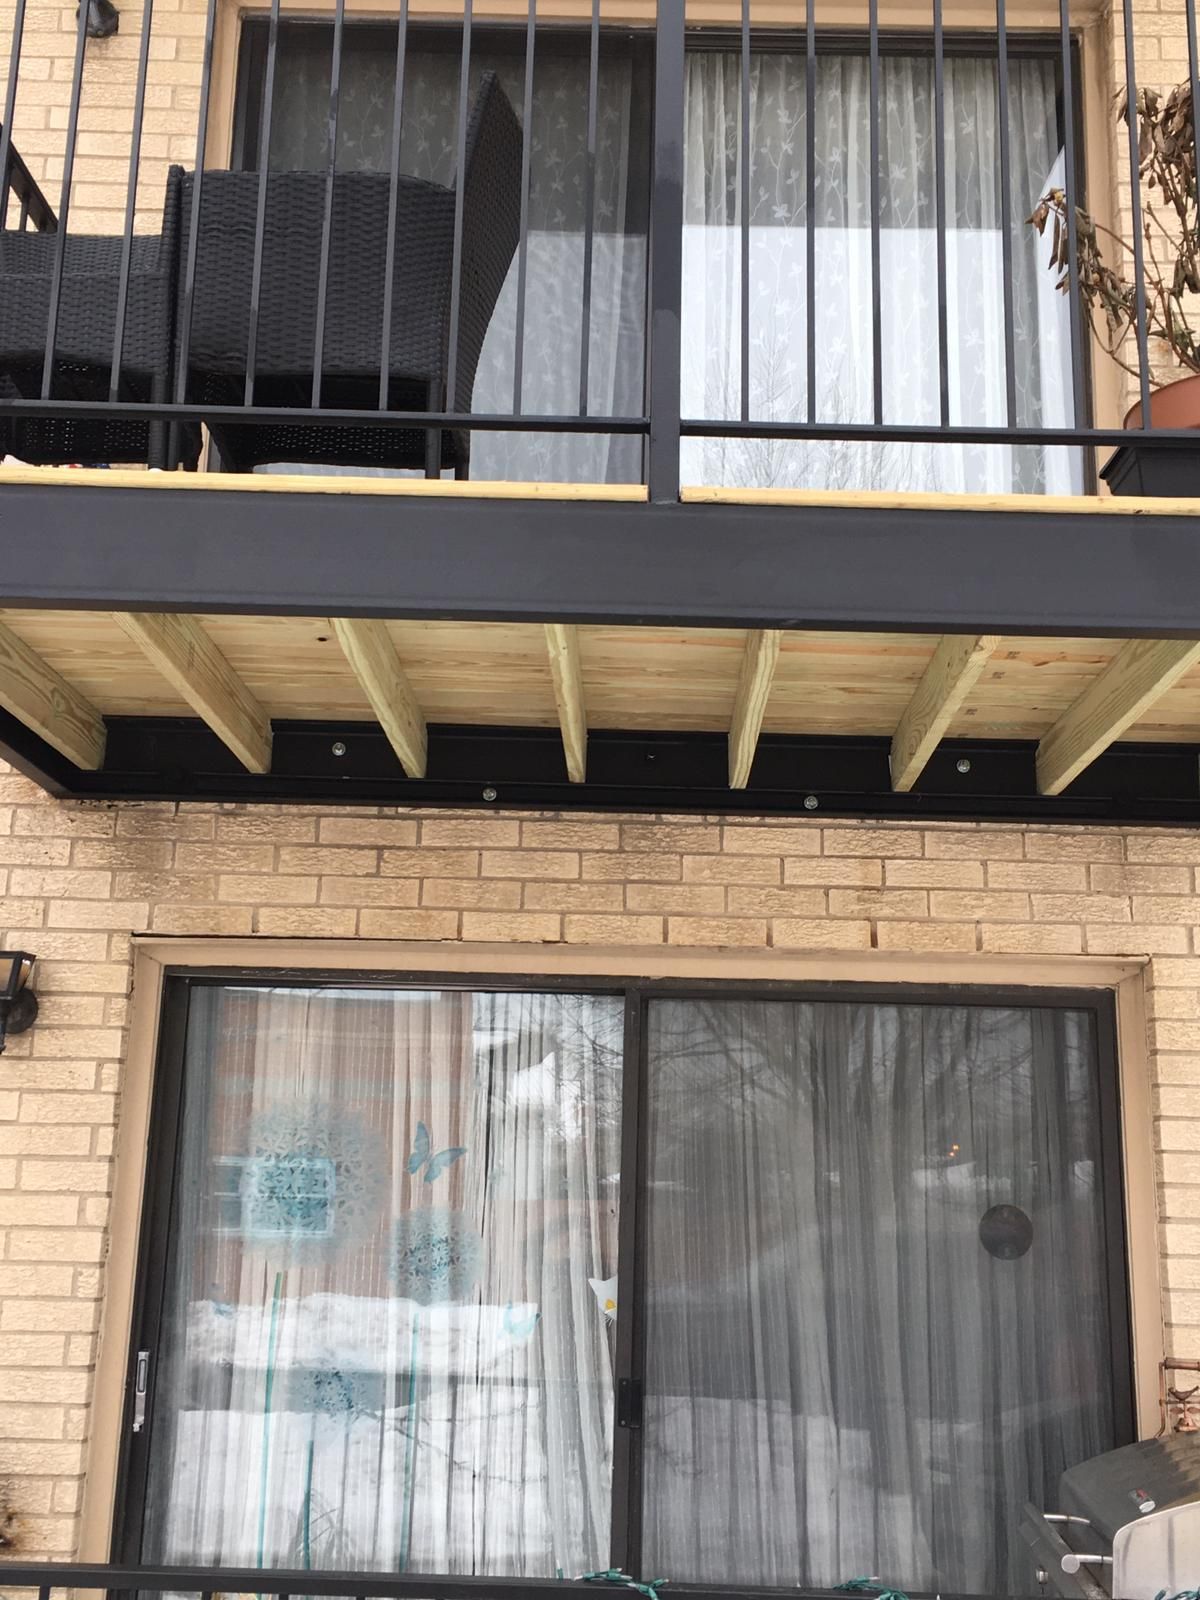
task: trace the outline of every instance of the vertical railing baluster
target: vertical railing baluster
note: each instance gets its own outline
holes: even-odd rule
[[[390,402],[391,338],[394,310],[396,238],[402,138],[409,7],[408,0],[401,0],[397,29],[392,132],[389,156],[389,192],[383,287],[379,397],[378,409],[387,411]]]
[[[942,0],[933,0],[934,48],[934,114],[936,277],[938,344],[939,404],[940,425],[944,428],[950,425],[949,351],[947,288],[948,262],[946,167],[944,26]]]
[[[10,168],[12,160],[12,125],[15,109],[26,6],[26,0],[16,0],[13,18],[9,64],[2,124],[0,124],[0,228],[6,227],[10,187]]]
[[[1006,0],[996,0],[998,44],[998,129],[1004,344],[1005,357],[1007,426],[1014,429],[1017,425],[1017,405],[1013,260],[1013,220],[1011,186],[1011,157],[1009,120],[1010,86]]]
[[[311,403],[314,410],[320,409],[328,293],[332,250],[333,218],[340,97],[340,87],[345,15],[345,0],[335,0],[334,27],[327,131],[328,149],[315,323]]]
[[[883,423],[882,305],[880,143],[880,107],[881,83],[878,0],[869,0],[869,66],[870,84],[869,107],[871,272],[872,294],[872,363],[873,414],[876,425]]]
[[[29,214],[29,201],[28,196],[22,196],[19,206],[18,221],[18,231],[22,232],[26,232],[28,228]],[[0,211],[1,217],[4,211]]]
[[[805,90],[806,124],[805,154],[806,168],[806,378],[808,423],[815,424],[817,412],[816,277],[816,49],[815,0],[806,0],[806,86]]]
[[[1188,46],[1189,73],[1194,144],[1196,143],[1200,114],[1200,47],[1198,49],[1196,7],[1195,0],[1185,0],[1185,12]]]
[[[589,48],[589,61],[584,200],[584,247],[582,293],[579,402],[579,415],[585,417],[589,414],[591,308],[594,248],[594,225],[597,143],[600,0],[592,0]]]
[[[1142,211],[1140,188],[1140,162],[1133,6],[1131,0],[1123,0],[1123,8],[1129,173],[1131,188],[1131,228],[1133,243],[1135,289],[1135,321],[1139,368],[1141,412],[1141,427],[1151,427],[1151,396]]]
[[[211,92],[213,49],[217,0],[208,0],[203,50],[196,158],[188,230],[187,250],[184,265],[184,279],[180,310],[176,380],[176,403],[184,404],[186,397],[189,355],[194,306],[199,227]]]
[[[750,285],[751,235],[750,231],[752,138],[750,49],[751,35],[750,0],[741,0],[740,65],[739,186],[740,240],[740,420],[747,423],[750,418]]]
[[[458,113],[454,224],[453,233],[449,334],[446,377],[445,406],[452,411],[456,409],[457,373],[461,312],[461,289],[468,119],[470,112],[469,86],[472,40],[473,0],[464,0],[463,26]],[[440,470],[440,433],[438,465]]]
[[[77,138],[87,33],[88,3],[80,3],[70,99],[56,242],[49,295],[41,390],[41,399],[46,400],[51,397],[55,350],[68,236],[70,203]]]
[[[1081,427],[1086,417],[1085,354],[1078,254],[1077,184],[1074,67],[1070,17],[1070,0],[1060,0],[1060,44],[1063,93],[1064,183],[1067,216],[1066,223],[1069,262],[1068,269],[1068,288],[1074,424]]]
[[[525,48],[523,103],[523,129],[518,259],[516,297],[513,396],[513,411],[518,417],[521,413],[523,402],[523,365],[527,286],[529,209],[531,170],[533,105],[536,35],[536,0],[529,0]]]
[[[133,126],[131,135],[130,160],[120,262],[112,360],[109,388],[109,400],[114,403],[119,399],[121,367],[126,321],[142,138],[154,0],[144,0],[136,82]]]
[[[650,499],[661,504],[676,501],[679,493],[681,373],[681,326],[683,223],[685,58],[685,0],[658,0],[656,17],[655,86],[653,113],[653,162],[650,215],[650,301],[648,409],[649,419],[648,482]]]
[[[256,369],[258,333],[260,317],[268,183],[280,16],[280,0],[271,0],[268,28],[268,45],[263,98],[261,107],[257,157],[259,165],[247,339],[247,362],[244,395],[244,405],[253,406]]]

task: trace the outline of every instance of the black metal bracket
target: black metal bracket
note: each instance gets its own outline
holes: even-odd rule
[[[1097,759],[1061,797],[1038,795],[1033,741],[947,740],[938,748],[911,793],[891,790],[887,738],[764,735],[746,789],[733,791],[727,784],[727,743],[723,734],[595,730],[589,737],[587,783],[569,783],[557,729],[434,725],[429,728],[428,775],[419,781],[407,778],[381,729],[372,723],[280,720],[274,724],[272,770],[266,775],[249,774],[206,726],[193,718],[109,717],[106,762],[96,773],[77,768],[8,713],[0,712],[0,753],[54,795],[77,799],[392,805],[598,810],[889,819],[1167,825],[1200,825],[1200,744],[1119,743]]]

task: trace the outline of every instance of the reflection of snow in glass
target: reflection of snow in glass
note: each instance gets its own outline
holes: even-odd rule
[[[311,1259],[365,1239],[379,1214],[386,1160],[381,1140],[359,1120],[319,1103],[300,1107],[281,1105],[266,1108],[252,1116],[240,1187],[242,1237],[252,1246],[285,1254],[291,1260]]]
[[[481,1266],[482,1244],[477,1230],[469,1217],[461,1211],[441,1207],[410,1211],[398,1217],[394,1223],[391,1271],[392,1280],[399,1294],[424,1305],[465,1300],[472,1290]]]

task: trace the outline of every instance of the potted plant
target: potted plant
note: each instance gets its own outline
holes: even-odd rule
[[[1150,416],[1144,423],[1140,401],[1125,415],[1126,428],[1200,429],[1200,315],[1188,297],[1200,294],[1200,213],[1191,82],[1162,93],[1146,87],[1138,92],[1135,105],[1141,183],[1145,313],[1148,352],[1159,353],[1187,376],[1156,375],[1152,365]],[[1138,297],[1132,270],[1133,247],[1076,206],[1077,266],[1080,296],[1097,342],[1118,365],[1140,381],[1137,346]],[[1200,493],[1200,432],[1195,449],[1153,449],[1133,444],[1121,447],[1101,470],[1112,491],[1118,494],[1175,495]],[[1057,187],[1045,193],[1028,221],[1043,236],[1051,236],[1050,268],[1060,273],[1056,288],[1069,293],[1069,251],[1066,193]],[[1131,112],[1125,92],[1116,99],[1117,120],[1128,127]]]

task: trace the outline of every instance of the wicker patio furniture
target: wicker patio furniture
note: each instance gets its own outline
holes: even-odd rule
[[[470,412],[477,363],[490,319],[518,242],[522,134],[512,106],[493,73],[484,73],[469,117],[463,187],[460,307],[454,393],[447,393],[456,190],[411,177],[398,178],[392,283],[385,284],[390,178],[385,173],[341,172],[334,178],[320,395],[323,408],[378,408],[385,292],[392,296],[387,391],[389,410]],[[272,172],[267,176],[258,322],[254,348],[254,407],[311,409],[326,183],[323,172]],[[193,309],[188,344],[188,400],[198,405],[243,405],[248,362],[259,173],[205,172],[202,180]],[[238,471],[275,462],[423,469],[431,477],[448,467],[465,478],[469,463],[469,433],[412,427],[329,424],[298,415],[294,423],[210,422],[223,468]],[[194,178],[184,179],[182,264],[186,260]]]
[[[121,237],[69,233],[66,240],[55,339],[51,399],[108,402],[123,244]],[[119,399],[157,403],[170,399],[182,169],[173,167],[168,178],[161,234],[132,237]],[[0,229],[0,399],[40,398],[58,233]],[[197,462],[200,440],[198,427],[174,429],[174,448],[166,424],[111,417],[104,419],[20,418],[0,415],[0,450],[39,465],[79,463],[143,463],[164,468],[177,450],[189,467]]]

